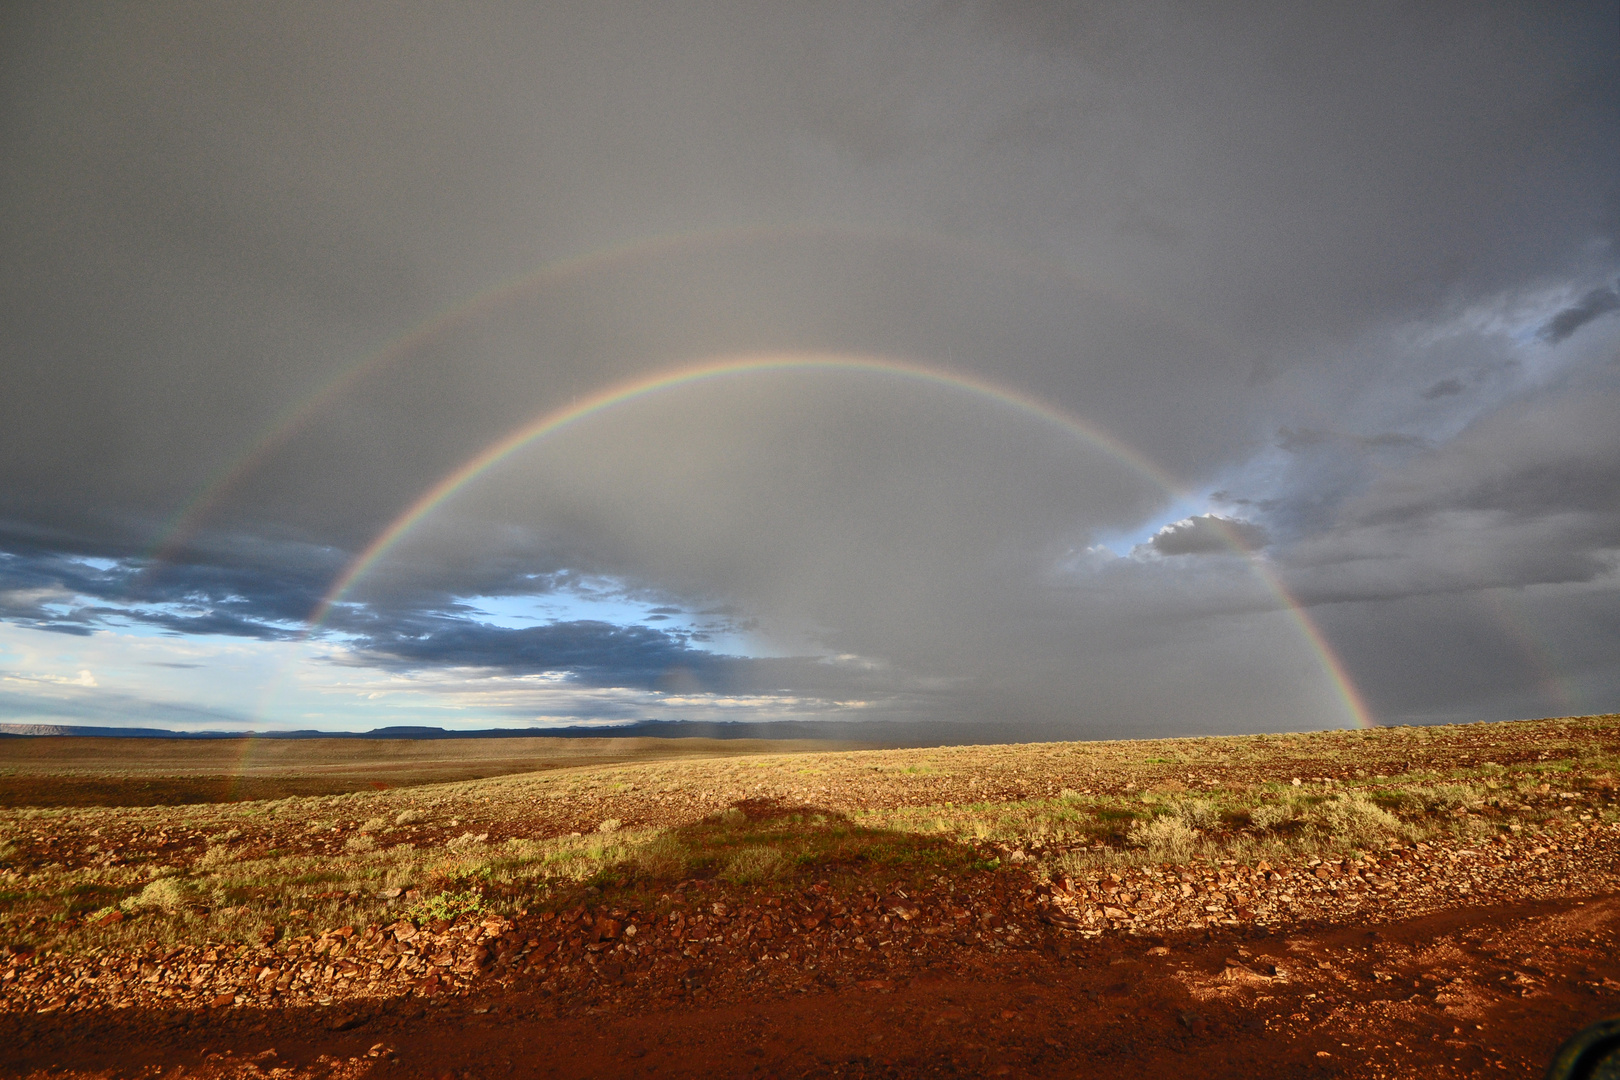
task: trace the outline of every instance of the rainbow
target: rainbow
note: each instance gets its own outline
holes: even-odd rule
[[[1136,470],[1171,494],[1185,496],[1181,486],[1143,455],[1113,436],[1038,399],[960,372],[939,370],[908,361],[879,357],[788,353],[717,359],[620,383],[566,407],[548,411],[503,436],[434,484],[384,528],[335,580],[309,615],[306,636],[317,632],[351,587],[423,519],[478,477],[536,441],[631,402],[681,387],[775,371],[826,371],[873,375],[945,386],[977,395],[1062,428]],[[1300,627],[1340,697],[1353,724],[1364,729],[1377,726],[1343,664],[1304,609],[1289,593],[1265,560],[1244,548],[1229,529],[1221,528],[1230,547],[1244,556]]]
[[[456,329],[495,312],[515,300],[597,273],[664,257],[724,249],[735,245],[790,240],[881,239],[941,250],[954,257],[971,256],[1021,273],[1065,279],[1075,288],[1121,304],[1224,352],[1236,351],[1234,343],[1217,339],[1209,327],[1190,323],[1144,305],[1129,293],[1109,288],[1059,263],[948,236],[868,226],[857,227],[819,224],[741,226],[694,231],[636,240],[542,265],[496,283],[440,309],[371,352],[343,366],[336,375],[264,426],[243,451],[216,469],[161,528],[146,554],[141,581],[173,559],[229,494],[334,403],[368,377],[381,372]]]

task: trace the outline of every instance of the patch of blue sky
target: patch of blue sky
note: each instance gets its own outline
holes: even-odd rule
[[[640,624],[655,605],[630,600],[625,596],[604,591],[584,593],[569,590],[549,593],[500,596],[481,596],[458,598],[474,617],[491,625],[509,628],[522,628],[553,622],[596,621],[619,625]]]
[[[457,597],[475,619],[505,628],[524,628],[555,622],[596,621],[618,626],[641,625],[681,635],[698,635],[691,646],[711,652],[745,656],[769,655],[754,642],[734,629],[729,619],[693,612],[672,604],[635,599],[626,591],[604,583],[600,588],[568,589],[541,594]]]

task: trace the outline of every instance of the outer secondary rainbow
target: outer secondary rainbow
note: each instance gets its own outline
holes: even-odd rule
[[[1043,278],[1060,278],[1074,287],[1128,307],[1220,351],[1233,352],[1236,346],[1217,339],[1208,326],[1190,324],[1171,313],[1147,307],[1133,296],[1089,278],[1059,263],[954,237],[881,227],[800,223],[727,227],[637,240],[549,263],[491,285],[438,311],[372,351],[343,366],[335,376],[265,426],[248,447],[216,470],[169,520],[150,547],[142,579],[172,559],[221,501],[299,432],[364,379],[381,372],[448,333],[520,299],[596,272],[645,263],[669,256],[719,250],[744,244],[790,240],[875,239],[943,250],[949,256],[975,258]]]

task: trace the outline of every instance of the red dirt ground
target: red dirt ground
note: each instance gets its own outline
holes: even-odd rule
[[[1337,926],[1285,936],[1254,929],[1209,931],[1188,938],[1064,940],[1066,957],[1055,946],[993,955],[970,946],[909,978],[709,998],[700,987],[674,1005],[611,998],[564,1003],[523,984],[491,997],[403,999],[363,1007],[155,1012],[142,1010],[0,1017],[5,1075],[214,1076],[300,1075],[405,1077],[822,1076],[882,1077],[1159,1075],[1176,1071],[1202,1077],[1537,1076],[1561,1041],[1583,1025],[1620,1011],[1620,963],[1613,948],[1620,896],[1465,908],[1367,930]]]
[[[1453,811],[1458,834],[1386,845],[1355,859],[1125,868],[1065,871],[1052,844],[961,844],[933,838],[937,859],[843,860],[751,887],[711,877],[550,887],[490,914],[406,924],[399,903],[349,893],[320,926],[294,924],[289,895],[263,945],[144,940],[158,916],[138,913],[95,949],[95,928],[60,922],[58,945],[19,921],[0,948],[0,1077],[347,1080],[363,1077],[982,1077],[1413,1077],[1540,1076],[1558,1045],[1583,1026],[1620,1013],[1620,837],[1611,749],[1620,726],[1613,717],[1425,731],[1180,744],[1169,766],[1159,744],[1124,747],[1007,747],[792,758],[744,777],[769,796],[748,802],[725,761],[682,767],[680,782],[630,769],[599,786],[585,773],[503,783],[501,807],[474,791],[442,790],[410,838],[426,846],[471,828],[550,835],[609,817],[674,829],[694,844],[720,825],[702,816],[731,803],[748,822],[786,812],[798,786],[827,787],[826,820],[868,804],[914,804],[1177,781],[1230,785],[1291,778],[1329,790],[1353,776],[1430,762],[1549,762],[1543,782],[1504,783],[1486,803]],[[188,811],[96,810],[46,817],[18,811],[6,902],[93,860],[202,848],[226,822]],[[305,822],[240,815],[243,846],[280,844]],[[344,802],[354,822],[407,804],[386,792]],[[344,833],[328,829],[303,840],[302,855],[336,854]]]

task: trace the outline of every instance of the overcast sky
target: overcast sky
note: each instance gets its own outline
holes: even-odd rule
[[[4,4],[0,34],[0,721],[221,729],[517,726],[712,719],[967,722],[1008,738],[1261,731],[1591,713],[1620,710],[1620,27],[1614,4],[705,3],[592,3],[584,4]],[[357,570],[356,561],[434,487],[513,433],[638,384],[649,386],[521,444],[423,511]],[[658,381],[706,365],[733,365],[706,378]]]

